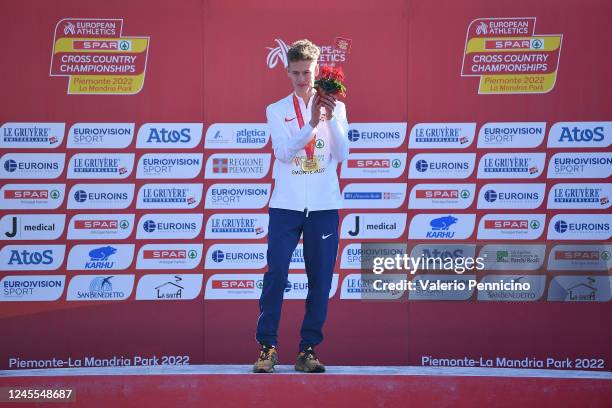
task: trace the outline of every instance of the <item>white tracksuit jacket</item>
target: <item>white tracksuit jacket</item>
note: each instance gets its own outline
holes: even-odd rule
[[[300,130],[294,106],[292,94],[268,106],[266,110],[267,122],[270,131],[275,158],[273,174],[276,184],[268,207],[302,211],[315,211],[342,208],[342,201],[337,174],[337,164],[347,158],[349,152],[348,129],[345,104],[337,100],[332,120],[321,120],[314,130],[309,123],[311,116],[311,105],[314,100],[314,96],[310,98],[308,106],[304,106],[303,98],[297,97],[304,121],[304,127]],[[301,167],[301,160],[306,157],[304,148],[314,132],[319,141],[314,153],[318,160],[320,169],[312,172],[304,172]]]

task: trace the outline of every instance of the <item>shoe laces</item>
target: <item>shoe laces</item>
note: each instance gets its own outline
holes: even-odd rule
[[[263,345],[262,346],[260,352],[259,359],[262,360],[270,360],[272,355],[272,350],[274,350],[274,347]]]
[[[309,347],[303,350],[304,356],[305,359],[312,360],[318,360],[317,356],[313,348],[311,347]]]

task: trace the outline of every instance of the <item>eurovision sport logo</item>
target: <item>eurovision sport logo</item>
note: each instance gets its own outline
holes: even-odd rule
[[[9,122],[3,124],[0,128],[0,148],[21,148],[52,149],[57,148],[62,145],[64,137],[65,127],[65,123],[21,123]]]
[[[366,245],[359,243],[351,243],[345,246],[341,255],[341,269],[362,269],[363,266],[369,266],[373,264],[374,258],[381,257],[394,257],[398,255],[402,256],[407,253],[407,244],[403,243],[388,243],[369,243]]]
[[[479,18],[472,21],[467,30],[461,76],[473,76],[480,77],[478,94],[534,94],[551,92],[556,82],[560,53],[563,35],[535,34],[536,17],[509,17],[507,18]]]
[[[64,291],[65,285],[65,275],[28,275],[10,276],[3,277],[0,281],[0,287],[4,288],[0,294],[0,301],[54,301],[60,298]]]
[[[202,167],[203,154],[191,153],[176,153],[172,154],[166,153],[153,153],[140,156],[137,169],[137,179],[192,179],[198,176]]]
[[[535,148],[541,145],[544,139],[546,127],[546,122],[490,122],[483,125],[479,130],[477,147],[490,149],[497,148],[501,149],[510,148]]]
[[[134,123],[75,123],[69,130],[68,135],[67,148],[89,149],[122,149],[127,147],[131,144],[134,134]]]
[[[143,89],[145,76],[149,44],[149,37],[123,36],[123,19],[70,18],[60,19],[55,28],[52,55],[50,70],[50,76],[65,76],[69,77],[67,93],[72,94],[117,95],[130,95],[139,93]]]
[[[271,190],[271,184],[267,183],[261,184],[250,184],[246,183],[242,184],[213,184],[207,191],[205,205],[205,209],[260,209],[266,206],[270,198]]]
[[[556,153],[551,158],[548,167],[548,178],[609,178],[612,174],[612,153],[608,152],[595,152],[591,153],[573,152],[571,153]]]

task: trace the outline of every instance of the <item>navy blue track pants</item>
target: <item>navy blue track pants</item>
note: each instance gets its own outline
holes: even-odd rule
[[[303,234],[303,251],[308,284],[308,292],[306,301],[305,314],[301,330],[300,350],[310,345],[315,346],[323,340],[322,328],[327,316],[328,303],[338,246],[338,229],[339,217],[338,210],[328,210],[305,212],[273,208],[269,208],[269,219],[267,259],[268,270],[264,275],[262,293],[259,301],[260,313],[257,325],[256,338],[259,343],[277,346],[277,332],[279,324],[284,293],[288,280],[288,270],[292,254],[298,244],[301,234]]]

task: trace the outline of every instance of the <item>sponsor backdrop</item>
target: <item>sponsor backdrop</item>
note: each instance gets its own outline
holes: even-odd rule
[[[341,212],[340,247],[330,298],[331,308],[320,352],[328,364],[455,365],[610,370],[612,366],[610,300],[612,98],[609,79],[610,56],[604,51],[611,5],[598,1],[520,1],[496,6],[487,1],[387,1],[384,6],[348,1],[313,1],[306,7],[273,0],[246,3],[205,0],[109,2],[101,4],[60,1],[3,2],[6,32],[20,42],[8,42],[3,53],[3,95],[0,112],[0,241],[0,313],[3,346],[0,355],[0,369],[116,365],[250,363],[256,356],[254,333],[266,256],[267,206],[273,184],[273,156],[264,114],[266,105],[289,94],[285,53],[290,42],[307,36],[321,46],[321,63],[343,66],[347,76],[351,155],[338,169],[345,207]],[[405,252],[417,256],[483,256],[486,269],[462,274],[431,270],[409,277],[417,283],[423,280],[500,282],[513,280],[532,284],[529,292],[418,289],[396,302],[360,301],[371,289],[371,281],[360,278],[360,264],[364,257]],[[293,254],[280,333],[282,361],[289,362],[296,351],[307,288],[301,244]],[[361,242],[378,243],[363,252]]]

